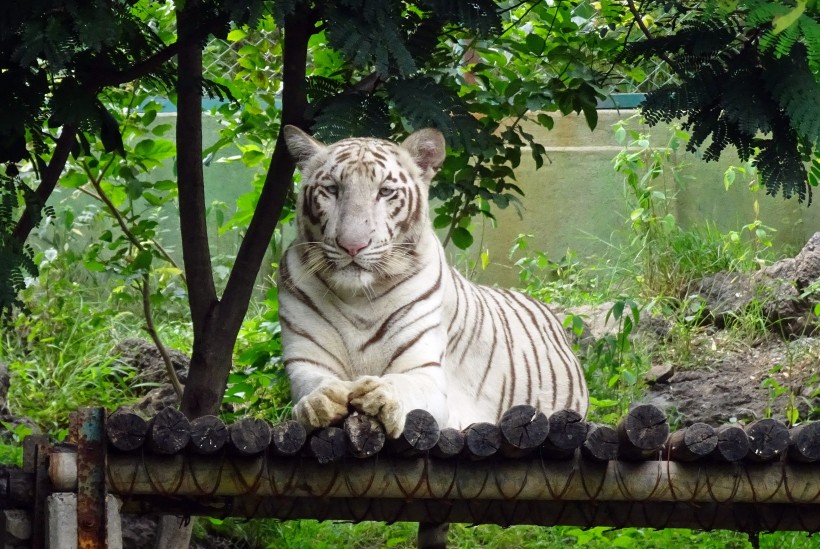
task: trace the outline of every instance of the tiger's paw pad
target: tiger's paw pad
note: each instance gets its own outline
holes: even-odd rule
[[[376,377],[368,376],[357,381],[350,395],[350,404],[359,412],[376,417],[384,426],[387,436],[391,438],[397,438],[404,429],[405,419],[405,412],[393,387]]]
[[[309,431],[340,423],[348,414],[348,402],[349,386],[345,384],[331,384],[319,388],[302,398],[293,408],[293,417]]]

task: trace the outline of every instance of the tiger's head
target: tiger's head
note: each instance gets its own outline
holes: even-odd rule
[[[429,229],[428,194],[430,182],[445,158],[445,142],[441,133],[431,128],[416,131],[400,144],[374,138],[350,138],[328,145],[322,144],[296,127],[286,125],[284,132],[286,143],[302,174],[302,183],[297,202],[298,245],[303,247],[301,254],[310,271],[315,272],[339,290],[354,292],[371,288],[416,270],[415,248],[420,236]]]

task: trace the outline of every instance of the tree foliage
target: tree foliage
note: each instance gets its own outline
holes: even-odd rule
[[[690,146],[711,160],[733,145],[744,159],[754,156],[769,191],[807,198],[820,170],[816,161],[808,178],[804,162],[814,159],[818,128],[817,89],[818,46],[815,3],[748,0],[724,5],[646,2],[638,9],[633,2],[442,0],[343,0],[336,2],[297,0],[188,0],[174,4],[153,0],[40,0],[5,4],[0,13],[0,94],[13,108],[0,113],[0,237],[4,286],[0,307],[7,311],[24,279],[35,267],[24,243],[35,226],[51,213],[44,207],[57,184],[93,198],[110,224],[83,252],[86,268],[118,278],[149,309],[171,285],[188,298],[194,331],[193,383],[211,396],[183,401],[186,413],[197,414],[218,405],[230,365],[231,351],[277,220],[289,218],[293,165],[278,134],[282,124],[296,124],[329,141],[357,134],[397,139],[425,125],[441,129],[451,150],[431,194],[438,202],[433,221],[457,247],[471,246],[470,219],[519,204],[514,172],[527,148],[538,168],[548,160],[544,149],[522,125],[526,119],[551,129],[554,114],[580,113],[592,129],[597,125],[597,103],[610,90],[641,83],[645,75],[640,61],[656,56],[667,62],[676,80],[650,94],[644,108],[649,121],[686,117],[693,136]],[[225,215],[226,206],[205,204],[203,163],[240,161],[253,170],[252,191],[239,199],[234,216]],[[157,219],[164,204],[179,204],[184,265],[178,265],[162,245]],[[243,237],[236,257],[226,261],[213,257],[207,238],[208,215],[216,215],[221,231],[239,230]],[[218,99],[210,114],[221,122],[217,142],[202,144],[202,96]],[[226,50],[236,57],[236,68],[207,72],[202,60]],[[177,103],[177,135],[156,117],[166,101]],[[172,161],[175,173],[165,179],[151,176]]]
[[[683,118],[692,133],[689,150],[702,150],[704,160],[716,160],[728,146],[733,146],[743,161],[754,159],[768,193],[811,201],[812,189],[820,179],[820,160],[817,149],[820,133],[820,26],[817,20],[820,10],[814,1],[781,2],[777,0],[743,0],[734,2],[696,3],[684,1],[647,3],[647,8],[656,10],[658,18],[643,26],[648,40],[629,43],[626,52],[627,60],[634,61],[649,57],[659,57],[668,63],[677,79],[649,93],[642,108],[650,123]]]

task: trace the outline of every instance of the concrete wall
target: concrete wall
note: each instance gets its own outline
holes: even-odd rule
[[[535,125],[526,127],[546,148],[550,160],[538,171],[528,151],[522,152],[522,162],[516,173],[519,186],[526,192],[521,219],[512,206],[504,210],[494,209],[498,220],[497,227],[477,218],[475,227],[476,247],[467,253],[452,249],[454,260],[477,260],[481,249],[489,250],[491,264],[487,270],[475,273],[475,278],[484,283],[513,286],[518,282],[517,274],[507,258],[508,250],[518,234],[532,234],[531,248],[546,252],[551,259],[558,260],[571,248],[581,258],[598,256],[608,248],[607,243],[625,230],[628,211],[623,192],[623,178],[612,168],[612,159],[622,149],[613,136],[612,125],[619,120],[634,117],[636,110],[600,110],[597,130],[591,132],[583,118],[575,115],[555,118],[555,128],[550,131]],[[728,155],[719,163],[706,163],[685,152],[681,158],[689,164],[684,173],[692,179],[685,188],[678,190],[675,215],[682,224],[713,222],[723,230],[736,229],[754,219],[752,201],[759,197],[762,220],[777,230],[775,241],[777,246],[799,249],[814,232],[820,229],[820,204],[810,208],[793,200],[750,193],[739,178],[730,192],[723,189],[723,174],[726,168],[738,160]],[[229,163],[211,162],[204,170],[206,182],[206,201],[220,200],[233,207],[238,196],[251,190],[252,172],[239,162]],[[178,211],[171,205],[165,212],[163,240],[181,260]],[[210,230],[212,252],[231,256],[238,245],[240,235],[235,231],[217,238],[215,220],[211,217]],[[662,147],[668,140],[668,129],[664,126],[640,129],[636,118],[629,126],[650,133],[652,143]],[[205,116],[203,132],[206,147],[218,139],[218,122]],[[153,179],[174,178],[170,167],[154,171]],[[176,114],[162,115],[161,123],[173,123]],[[61,189],[62,198],[70,193]],[[238,151],[223,151],[224,156]]]
[[[605,253],[609,241],[624,237],[629,209],[625,200],[623,177],[614,171],[612,160],[622,148],[615,139],[612,127],[617,121],[633,117],[638,112],[630,110],[600,110],[597,130],[591,132],[582,116],[572,115],[555,118],[555,127],[551,131],[532,125],[527,128],[546,148],[550,160],[538,171],[528,151],[522,153],[522,162],[516,173],[519,186],[525,191],[524,211],[520,219],[513,207],[495,211],[497,227],[477,219],[475,236],[489,252],[491,264],[485,272],[478,271],[474,277],[483,283],[513,285],[517,283],[517,273],[507,257],[509,248],[518,234],[532,234],[531,248],[546,252],[551,259],[558,260],[570,249],[576,251],[579,258],[592,257]],[[750,192],[740,176],[729,191],[724,190],[723,175],[728,166],[740,163],[732,154],[724,155],[720,162],[704,162],[691,153],[680,152],[679,158],[686,164],[683,173],[689,181],[680,189],[670,178],[665,181],[668,191],[677,191],[675,215],[682,226],[712,222],[722,230],[735,230],[754,220],[753,200],[759,199],[761,221],[778,230],[774,239],[775,246],[798,250],[820,226],[820,206],[807,207],[796,200]],[[663,125],[651,128],[644,126],[636,118],[630,121],[629,127],[650,134],[652,145],[663,146],[668,142],[669,128]],[[481,251],[475,245],[468,256],[474,260]]]

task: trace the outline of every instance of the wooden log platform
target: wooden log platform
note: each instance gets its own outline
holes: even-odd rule
[[[398,439],[388,440],[376,418],[353,414],[339,427],[330,427],[307,434],[301,425],[292,421],[271,425],[259,419],[238,421],[226,426],[216,418],[189,421],[171,410],[143,422],[124,416],[111,415],[105,476],[107,491],[122,498],[128,510],[238,516],[351,520],[418,521],[429,525],[450,522],[600,526],[688,527],[702,529],[729,528],[747,531],[773,530],[820,531],[820,423],[807,423],[790,429],[775,420],[761,420],[748,425],[711,426],[698,423],[670,434],[666,417],[654,406],[635,406],[618,426],[588,424],[576,412],[560,411],[547,416],[531,408],[517,407],[504,415],[498,424],[476,423],[463,430],[440,428],[426,411],[413,411]],[[66,466],[53,468],[51,484],[69,492],[77,488],[76,467],[70,467],[72,445],[60,446],[60,462]]]

